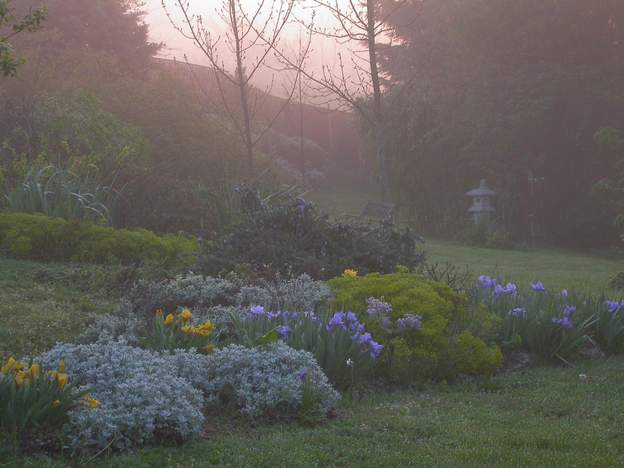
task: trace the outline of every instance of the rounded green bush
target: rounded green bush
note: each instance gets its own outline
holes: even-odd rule
[[[333,306],[338,309],[356,312],[376,339],[385,347],[380,360],[379,370],[388,378],[397,381],[407,381],[427,379],[453,379],[461,374],[476,375],[490,375],[502,364],[502,354],[496,345],[489,346],[486,342],[500,322],[483,308],[470,308],[466,297],[451,290],[447,285],[426,279],[420,275],[404,272],[384,275],[375,273],[364,276],[334,278],[329,283],[334,293]],[[389,315],[389,323],[385,325],[367,313],[367,301],[370,297],[379,299],[391,305],[392,309]],[[421,318],[421,328],[400,328],[396,326],[398,320],[410,315]]]
[[[67,261],[118,264],[159,264],[165,267],[188,266],[195,262],[199,248],[196,239],[173,235],[158,236],[153,232],[141,229],[134,230],[118,229],[86,222],[69,221],[59,218],[53,218],[37,214],[13,213],[0,213],[0,254],[10,257],[41,261]]]

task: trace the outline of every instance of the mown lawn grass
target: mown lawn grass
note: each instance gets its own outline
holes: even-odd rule
[[[540,280],[548,287],[558,289],[573,289],[578,291],[600,293],[607,290],[617,296],[617,291],[609,291],[606,284],[615,274],[624,270],[624,259],[613,259],[592,255],[549,249],[519,250],[504,250],[465,246],[454,242],[427,239],[423,246],[430,262],[449,262],[461,269],[468,268],[476,274],[486,274],[512,280],[527,287],[531,281]]]
[[[212,429],[206,440],[175,447],[152,448],[129,454],[115,455],[103,454],[95,460],[90,460],[89,466],[116,467],[193,467],[216,466],[249,467],[305,467],[328,466],[363,467],[392,466],[620,466],[624,463],[624,358],[578,363],[576,368],[542,368],[502,375],[488,382],[457,385],[434,385],[411,389],[370,391],[361,399],[345,398],[338,417],[321,426],[308,428],[295,424],[257,424],[219,419],[210,421]],[[61,466],[68,460],[36,459],[10,460],[21,466]],[[73,460],[79,465],[87,460]]]
[[[115,307],[116,299],[110,297],[110,291],[104,288],[106,269],[98,267],[78,268],[73,266],[10,260],[0,258],[0,360],[10,355],[19,356],[27,354],[37,354],[50,348],[57,341],[70,341],[80,334],[92,315],[110,312]],[[101,282],[93,282],[97,276],[101,277]]]

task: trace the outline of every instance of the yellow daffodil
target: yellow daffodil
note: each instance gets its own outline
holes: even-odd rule
[[[202,349],[206,354],[210,354],[214,352],[215,348],[216,347],[212,344],[209,344],[202,348]]]
[[[7,374],[12,370],[16,363],[16,360],[12,357],[10,357],[5,364],[1,369],[2,374]]]
[[[192,314],[190,310],[186,308],[180,313],[180,315],[181,319],[185,322],[187,322],[192,318]]]
[[[56,376],[56,380],[59,386],[62,388],[68,383],[69,379],[69,378],[68,374],[64,373],[58,373]]]
[[[87,395],[85,399],[91,409],[95,409],[99,406],[100,402],[96,399],[91,396],[92,395]]]
[[[60,373],[64,373],[66,372],[66,368],[64,359],[61,359],[59,363],[58,372]]]
[[[12,370],[15,371],[22,370],[26,368],[26,366],[23,362],[17,361],[14,365]]]
[[[18,386],[19,386],[23,385],[27,378],[26,377],[26,373],[22,371],[19,371],[15,376],[15,381]]]
[[[213,329],[213,325],[211,321],[208,321],[198,326],[192,327],[188,327],[188,331],[186,332],[197,336],[204,337],[209,336]]]
[[[29,370],[31,376],[36,379],[37,378],[39,377],[40,373],[40,368],[39,364],[35,363],[34,362],[31,366],[31,367]]]
[[[60,406],[60,400],[56,399],[58,400],[54,400],[52,404],[52,407],[56,408],[56,407]]]
[[[173,324],[174,320],[174,315],[170,313],[170,314],[167,315],[164,321],[164,325],[166,326],[170,326]]]
[[[193,329],[193,327],[186,325],[182,327],[181,330],[184,333],[191,333],[191,332]]]
[[[343,278],[353,278],[357,277],[358,273],[357,270],[349,269],[345,269],[342,275]]]

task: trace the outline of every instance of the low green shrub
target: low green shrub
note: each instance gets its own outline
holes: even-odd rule
[[[241,222],[227,235],[214,242],[204,244],[200,260],[202,271],[207,274],[218,274],[244,268],[253,274],[272,279],[277,273],[285,276],[307,274],[316,279],[326,279],[337,276],[346,266],[354,268],[363,273],[372,272],[388,273],[396,270],[398,265],[404,265],[412,269],[422,262],[424,255],[417,247],[417,238],[408,230],[399,230],[389,225],[342,223],[335,222],[317,210],[315,206],[300,198],[290,202],[273,206],[264,206],[259,200],[246,214]]]
[[[466,297],[451,290],[447,285],[426,279],[420,275],[404,272],[385,275],[371,274],[365,276],[347,275],[329,281],[335,295],[334,307],[356,312],[367,328],[384,347],[378,367],[385,377],[397,381],[409,381],[417,379],[453,379],[461,374],[474,375],[491,375],[502,363],[502,354],[496,345],[486,343],[495,336],[499,321],[495,316],[481,307],[470,308]],[[469,357],[465,356],[467,352],[474,353]]]
[[[135,230],[115,229],[100,225],[47,217],[42,215],[18,213],[0,213],[0,254],[13,258],[43,261],[64,261],[119,264],[158,264],[165,267],[187,266],[195,263],[198,245],[195,239],[172,235],[159,236],[149,231],[139,229]]]

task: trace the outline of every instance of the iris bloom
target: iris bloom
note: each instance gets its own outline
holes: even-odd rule
[[[608,310],[611,314],[616,314],[619,310],[624,309],[624,301],[621,302],[609,300],[606,303]]]
[[[281,339],[286,340],[287,340],[291,332],[291,328],[285,325],[278,328],[277,331]]]
[[[417,315],[409,314],[404,317],[397,320],[397,326],[402,329],[410,328],[420,330],[422,327],[422,318]]]
[[[571,329],[573,328],[573,324],[570,318],[569,317],[566,317],[562,318],[553,318],[552,321],[553,323],[562,327],[563,328],[567,329]]]
[[[255,305],[250,308],[250,315],[253,319],[254,318],[260,317],[265,315],[265,311],[264,307],[256,305]]]
[[[527,312],[525,308],[513,308],[515,309],[509,311],[508,315],[517,318],[525,318],[527,314]]]
[[[518,288],[516,284],[510,282],[505,286],[504,293],[508,295],[516,295],[518,292]]]
[[[479,285],[484,289],[492,289],[497,284],[496,280],[486,275],[480,275],[478,279]]]

